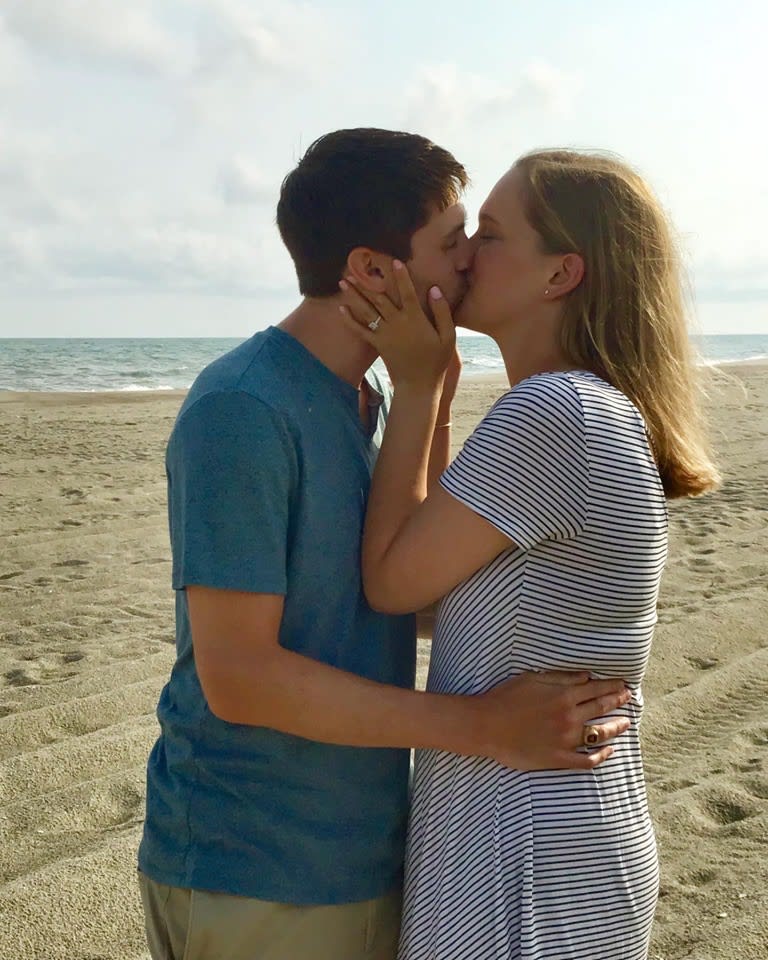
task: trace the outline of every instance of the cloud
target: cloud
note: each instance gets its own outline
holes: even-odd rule
[[[753,256],[741,259],[730,257],[706,258],[695,261],[691,272],[695,281],[696,301],[703,303],[732,302],[755,302],[768,300],[768,257]]]
[[[256,72],[302,74],[316,62],[329,35],[326,24],[327,18],[313,4],[287,1],[266,3],[262,0],[200,0],[201,19],[198,34],[198,68],[202,74],[228,72],[240,67]]]
[[[247,204],[274,204],[278,193],[276,185],[262,173],[254,163],[241,156],[237,156],[221,168],[219,176],[219,186],[221,194],[226,203],[234,205]]]
[[[157,212],[113,211],[92,211],[73,228],[72,221],[15,223],[5,214],[0,219],[0,290],[20,292],[62,291],[88,293],[101,291],[134,292],[189,292],[244,295],[267,289],[283,289],[291,283],[291,266],[272,224],[249,223],[247,229],[213,213],[197,224],[192,216],[160,217]]]
[[[18,40],[10,32],[1,13],[0,14],[0,89],[13,86],[21,79],[25,66],[23,55]]]
[[[135,69],[165,72],[177,69],[183,61],[183,51],[172,35],[153,14],[152,9],[156,5],[143,0],[134,0],[130,3],[119,3],[103,0],[8,0],[4,15],[8,29],[24,42],[30,50],[58,60],[103,64],[116,64]]]
[[[406,93],[408,125],[416,129],[427,127],[455,128],[508,119],[513,114],[528,110],[555,111],[564,108],[573,96],[578,86],[578,80],[543,62],[533,62],[524,68],[514,80],[500,85],[497,80],[486,75],[461,70],[453,63],[430,65],[421,68]]]
[[[60,153],[46,135],[12,132],[0,125],[0,228],[8,232],[29,226],[48,225],[68,221],[76,224],[80,217],[80,211],[72,196],[57,188],[54,174],[60,162]]]
[[[341,31],[333,29],[329,16],[320,6],[286,0],[197,0],[198,17],[192,66],[180,89],[183,104],[201,125],[222,129],[242,129],[244,116],[251,114],[263,119],[280,106],[284,108],[286,98],[301,95],[308,85],[322,82],[343,58],[341,51],[344,42]]]

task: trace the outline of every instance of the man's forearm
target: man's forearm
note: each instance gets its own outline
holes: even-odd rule
[[[483,737],[475,698],[424,693],[372,681],[327,665],[283,648],[279,648],[265,659],[263,653],[226,664],[227,676],[217,678],[214,688],[221,691],[216,702],[209,702],[210,709],[222,719],[232,723],[269,727],[283,732],[326,743],[369,747],[434,748],[469,754],[479,752]]]
[[[510,768],[525,770],[562,768],[591,769],[608,758],[613,749],[604,742],[623,733],[631,724],[631,717],[618,715],[603,721],[596,720],[624,706],[632,697],[621,680],[589,680],[585,674],[529,673],[516,676],[487,692],[472,696],[423,693],[371,681],[281,648],[265,656],[263,651],[228,659],[224,674],[209,673],[204,687],[218,692],[208,700],[213,712],[227,722],[271,728],[318,742],[361,747],[432,748],[462,754],[490,757]],[[582,752],[584,724],[597,723],[602,747],[587,754]]]

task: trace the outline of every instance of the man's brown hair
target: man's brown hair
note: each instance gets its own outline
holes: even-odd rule
[[[373,128],[359,128],[332,132],[316,140],[283,182],[277,209],[277,226],[295,265],[300,291],[305,296],[321,297],[336,294],[350,250],[365,246],[405,261],[411,258],[411,236],[426,223],[433,212],[443,210],[457,201],[469,181],[464,167],[447,151],[419,135]]]

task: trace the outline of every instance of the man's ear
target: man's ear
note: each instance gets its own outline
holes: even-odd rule
[[[365,247],[356,247],[348,254],[346,265],[346,271],[356,282],[361,289],[383,294],[387,289],[387,276],[391,271],[391,258]]]
[[[564,255],[559,259],[556,270],[551,274],[548,283],[548,299],[555,299],[570,292],[579,285],[584,275],[584,260],[578,253],[569,253]]]

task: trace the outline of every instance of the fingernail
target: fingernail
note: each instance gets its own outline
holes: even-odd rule
[[[348,290],[348,285],[346,281],[344,280],[340,280],[338,284],[341,290]]]
[[[400,261],[398,259],[394,259],[393,262],[393,269],[398,270],[402,270],[404,266],[404,264]]]
[[[429,294],[432,300],[438,300],[442,298],[442,292],[438,286],[434,286],[430,288]]]

